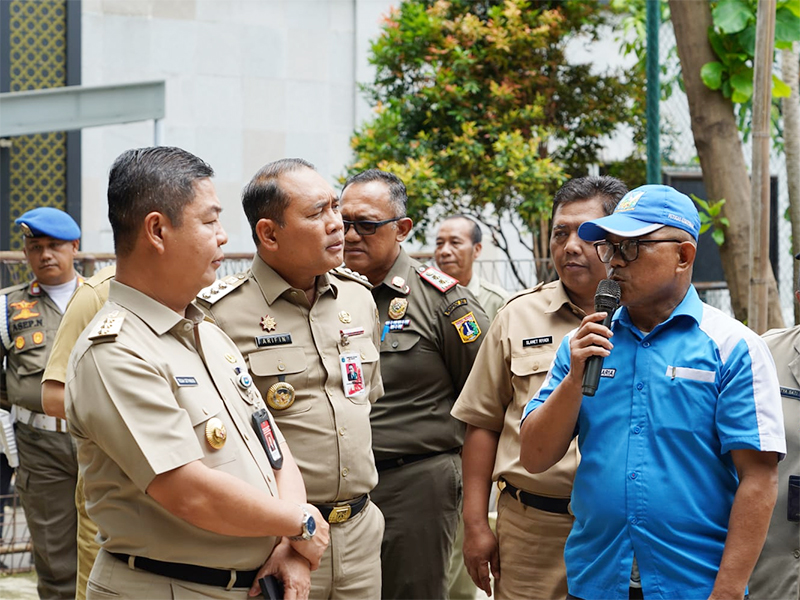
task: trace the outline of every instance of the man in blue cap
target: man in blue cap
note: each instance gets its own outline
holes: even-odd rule
[[[736,320],[701,302],[690,282],[701,222],[690,198],[667,186],[647,185],[627,193],[611,215],[581,224],[578,236],[593,243],[610,279],[620,284],[622,306],[607,329],[601,322],[607,313],[592,313],[562,341],[547,379],[523,412],[521,435],[521,461],[530,472],[541,472],[560,459],[576,434],[582,458],[575,477],[570,507],[576,519],[564,550],[570,598],[743,598],[747,581],[763,545],[777,493],[778,462],[786,452],[778,382],[773,361],[763,340]],[[595,397],[583,396],[582,385],[587,360],[594,355],[604,359]]]
[[[15,221],[24,235],[24,253],[35,277],[33,281],[0,290],[0,362],[5,355],[5,373],[8,399],[16,419],[15,432],[19,455],[16,483],[33,543],[34,562],[38,577],[38,591],[41,598],[75,598],[77,553],[76,544],[77,515],[74,500],[78,468],[75,445],[67,430],[66,421],[43,413],[41,402],[41,378],[66,304],[81,280],[74,269],[74,262],[79,246],[80,228],[68,214],[55,208],[41,207],[27,212]]]

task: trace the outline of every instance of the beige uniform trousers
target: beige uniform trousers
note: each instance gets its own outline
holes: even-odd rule
[[[187,582],[162,576],[138,569],[130,569],[128,565],[101,549],[96,558],[87,586],[87,600],[105,600],[116,599],[121,600],[164,599],[179,598],[183,599],[206,598],[225,600],[231,599],[244,600],[248,598],[249,587],[229,589]]]
[[[381,577],[380,554],[384,530],[384,518],[379,508],[373,502],[368,502],[365,508],[352,519],[343,523],[330,525],[330,544],[323,555],[319,569],[312,573],[310,599],[336,599],[369,600],[381,598]]]
[[[497,533],[499,548],[501,576],[495,583],[495,595],[498,600],[537,599],[560,599],[567,597],[566,571],[564,561],[564,546],[574,520],[573,515],[552,513],[525,506],[504,492],[498,495]]]

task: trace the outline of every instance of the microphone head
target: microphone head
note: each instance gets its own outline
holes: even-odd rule
[[[619,285],[616,281],[608,279],[604,279],[599,282],[594,300],[596,312],[606,312],[610,314],[616,310],[619,304],[621,296],[621,290]]]

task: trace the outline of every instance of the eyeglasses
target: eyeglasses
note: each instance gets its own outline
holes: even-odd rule
[[[379,221],[350,221],[343,218],[344,232],[345,236],[352,225],[356,232],[359,236],[366,236],[375,234],[378,228],[389,223],[395,222],[405,217],[395,217],[395,218]]]
[[[593,243],[598,257],[602,263],[607,264],[611,262],[615,253],[618,249],[622,259],[626,262],[631,262],[637,260],[639,253],[639,245],[647,243],[682,243],[682,240],[672,239],[634,239],[630,240],[624,240],[617,244],[604,240]]]

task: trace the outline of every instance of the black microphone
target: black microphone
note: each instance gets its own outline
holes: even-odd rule
[[[595,312],[606,312],[607,314],[601,324],[610,329],[613,315],[619,304],[621,295],[621,291],[617,282],[609,279],[604,279],[599,282],[594,300]],[[601,356],[593,355],[586,362],[585,370],[582,387],[583,395],[588,396],[594,396],[598,386],[604,358]]]

